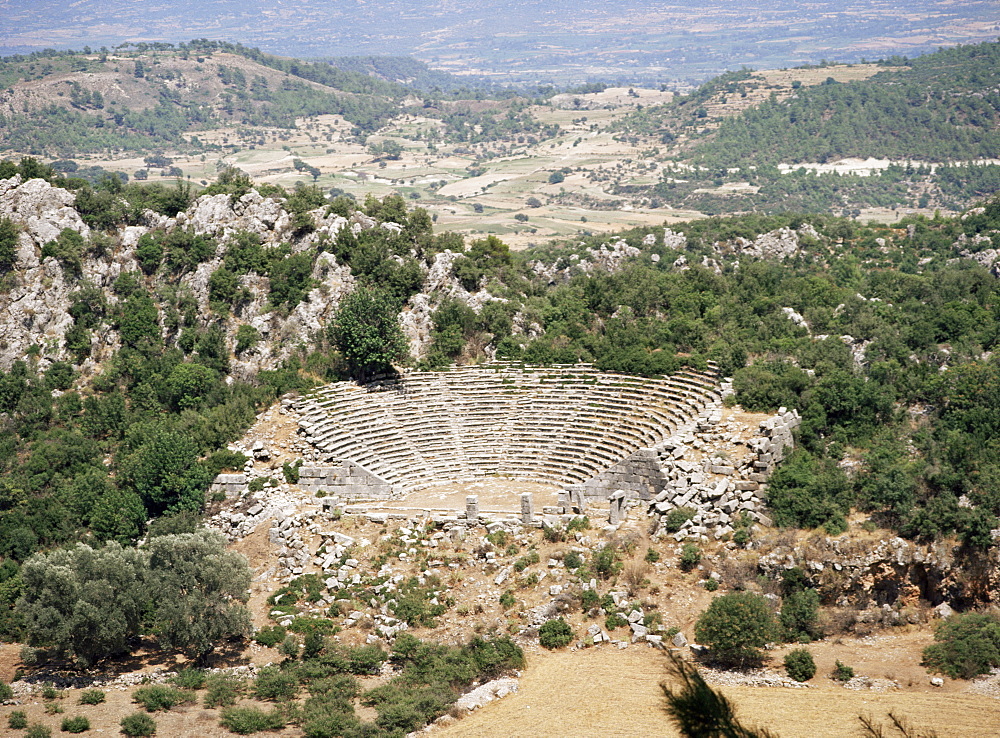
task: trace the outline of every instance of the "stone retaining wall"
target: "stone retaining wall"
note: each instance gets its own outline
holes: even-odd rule
[[[217,493],[221,492],[225,494],[227,498],[237,497],[245,491],[248,484],[248,480],[246,475],[242,473],[229,474],[223,473],[216,477],[209,489],[209,493]]]
[[[393,497],[398,491],[385,480],[356,463],[346,461],[338,465],[332,466],[300,467],[299,472],[299,485],[305,491],[314,494],[334,495],[344,498],[385,499]]]
[[[607,470],[581,484],[568,489],[580,490],[587,499],[607,500],[615,491],[624,490],[630,499],[649,500],[667,485],[668,481],[660,466],[660,461],[656,450],[652,448],[640,449],[630,456]]]

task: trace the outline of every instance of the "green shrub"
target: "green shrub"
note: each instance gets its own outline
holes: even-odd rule
[[[553,543],[562,542],[566,540],[566,534],[565,530],[548,526],[543,526],[543,537],[546,542]]]
[[[932,671],[942,673],[952,678],[968,679],[988,672],[992,668],[1000,666],[1000,619],[993,615],[982,613],[968,613],[963,615],[955,615],[937,625],[934,638],[936,642],[924,649],[922,664]]]
[[[299,471],[302,465],[302,460],[300,459],[293,463],[284,462],[282,466],[282,471],[286,481],[290,484],[297,484],[299,481]]]
[[[511,591],[507,590],[501,594],[499,599],[501,607],[505,610],[509,609],[511,607],[516,603],[516,599]]]
[[[566,531],[570,533],[578,531],[582,532],[587,530],[591,527],[589,519],[587,516],[575,516],[566,524]]]
[[[88,718],[84,716],[76,716],[74,717],[67,717],[62,720],[61,725],[61,731],[71,733],[81,733],[90,730],[90,723]]]
[[[147,712],[166,711],[179,704],[193,701],[193,695],[189,692],[164,685],[150,685],[137,689],[133,697],[133,702],[142,705]]]
[[[697,642],[710,647],[712,659],[728,665],[743,666],[759,663],[762,659],[761,649],[775,637],[777,626],[768,602],[763,596],[749,592],[731,592],[714,599],[708,609],[699,616],[695,626],[695,635]]]
[[[305,719],[302,725],[303,735],[307,738],[337,738],[348,735],[363,735],[357,718],[347,712],[347,708],[351,707],[350,703],[339,703],[331,709],[324,704],[308,700],[305,705]],[[313,714],[321,710],[322,714]]]
[[[308,690],[312,696],[323,696],[331,700],[341,700],[350,701],[361,694],[361,686],[355,677],[347,674],[341,674],[335,676],[317,679],[308,683]]]
[[[564,647],[570,643],[573,637],[572,629],[562,618],[547,620],[539,629],[539,639],[542,646],[550,650]]]
[[[475,668],[476,678],[485,681],[495,679],[514,670],[523,668],[525,664],[524,654],[521,648],[509,638],[503,637],[488,639],[474,637],[467,646],[462,647],[461,652],[462,656],[470,659]]]
[[[502,530],[498,530],[487,535],[486,539],[495,546],[499,548],[503,548],[507,545],[508,535],[506,531]]]
[[[233,706],[245,688],[245,681],[231,674],[218,673],[208,676],[206,680],[206,693],[203,699],[203,703],[206,708]]]
[[[513,565],[515,570],[520,573],[524,571],[529,566],[540,562],[540,558],[537,551],[532,551],[519,559]]]
[[[588,611],[599,606],[600,599],[596,591],[592,589],[586,589],[581,594],[581,607],[584,612]]]
[[[616,575],[622,569],[622,564],[617,559],[616,553],[609,545],[597,551],[594,551],[591,558],[591,567],[600,579],[609,579]]]
[[[96,705],[105,702],[106,697],[105,692],[99,689],[90,689],[82,692],[79,699],[79,704],[90,705]]]
[[[202,689],[205,685],[207,678],[206,672],[202,669],[192,668],[189,667],[182,670],[169,680],[176,687],[187,690],[195,690]]]
[[[234,733],[245,735],[263,731],[279,730],[285,726],[285,719],[278,709],[268,713],[255,707],[231,707],[223,710],[220,722],[222,726]]]
[[[8,271],[15,265],[17,260],[18,230],[14,222],[8,218],[4,217],[0,219],[0,273]]]
[[[570,570],[575,570],[582,566],[584,562],[583,558],[578,552],[570,550],[564,555],[563,562],[566,568]]]
[[[855,674],[854,669],[837,660],[834,668],[831,674],[831,679],[841,682],[846,682],[853,678]]]
[[[279,625],[273,625],[269,628],[262,628],[255,633],[253,639],[261,645],[269,648],[273,648],[283,641],[288,632]]]
[[[237,328],[235,353],[241,354],[257,345],[261,338],[259,331],[251,325],[247,324],[242,324]]]
[[[687,543],[683,547],[679,562],[680,568],[684,571],[692,571],[700,562],[702,557],[702,553],[699,547],[692,543]]]
[[[253,688],[253,695],[256,699],[271,701],[285,701],[293,699],[297,695],[299,688],[299,682],[297,676],[289,671],[283,671],[276,667],[264,667],[259,672]]]
[[[797,681],[804,682],[812,678],[816,672],[816,666],[812,655],[806,648],[800,648],[790,651],[784,658],[783,663],[788,676]]]
[[[51,729],[44,725],[39,723],[34,723],[28,727],[24,735],[24,738],[51,738]]]
[[[44,683],[42,690],[42,698],[48,700],[52,700],[63,697],[62,691],[57,689],[52,683]]]
[[[662,526],[667,533],[675,533],[679,531],[685,522],[693,518],[696,513],[696,509],[689,507],[679,507],[671,509],[662,520]]]
[[[287,658],[292,659],[298,658],[300,651],[300,646],[298,638],[294,635],[288,634],[279,646],[279,652]]]
[[[719,584],[717,580],[713,578],[709,578],[704,581],[704,588],[710,592],[714,592],[718,590]]]
[[[13,691],[9,684],[2,681],[0,681],[0,703],[14,698]]]
[[[28,725],[26,713],[22,710],[15,710],[8,715],[8,727],[12,729],[24,729]]]
[[[787,641],[795,641],[808,642],[819,636],[818,618],[819,602],[819,593],[814,589],[803,589],[788,594],[783,598],[780,618],[780,622],[784,632],[784,636]]]
[[[656,563],[660,560],[661,556],[659,552],[652,548],[648,548],[646,553],[643,559],[648,563]]]
[[[627,619],[618,613],[609,613],[605,620],[605,626],[606,630],[611,631],[617,628],[626,626],[628,623]]]
[[[86,244],[84,238],[78,233],[68,228],[63,228],[56,240],[50,241],[44,244],[41,251],[41,258],[54,257],[60,264],[64,272],[78,278],[82,272],[82,257]]]
[[[145,713],[137,712],[123,718],[120,722],[122,733],[130,738],[148,738],[156,733],[156,725],[155,720]]]
[[[135,256],[143,272],[148,275],[156,271],[162,261],[163,253],[163,246],[159,239],[155,238],[152,234],[147,233],[140,236],[136,246]]]
[[[367,645],[351,649],[348,653],[348,668],[350,673],[360,675],[371,675],[378,674],[381,668],[382,663],[386,660],[387,655],[378,645]]]

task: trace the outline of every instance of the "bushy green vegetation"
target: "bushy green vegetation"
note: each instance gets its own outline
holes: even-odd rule
[[[193,701],[193,693],[173,687],[162,685],[149,685],[137,689],[133,695],[133,702],[142,706],[147,712],[166,711],[178,705]]]
[[[80,704],[89,705],[95,705],[103,703],[106,698],[104,691],[97,689],[89,689],[82,692],[79,699]]]
[[[679,560],[679,566],[684,571],[690,571],[696,567],[700,562],[702,558],[702,551],[695,543],[686,543],[683,548]]]
[[[145,713],[137,712],[124,717],[120,722],[121,732],[129,738],[148,738],[156,734],[156,723],[154,719]]]
[[[258,677],[255,693],[263,699],[286,701],[303,689],[309,694],[298,708],[293,704],[283,714],[281,705],[271,713],[244,713],[233,707],[224,712],[223,725],[231,730],[262,730],[267,718],[285,714],[300,726],[305,735],[319,738],[358,734],[377,736],[390,736],[419,729],[446,711],[458,696],[476,682],[497,678],[524,665],[523,652],[507,638],[488,640],[476,638],[463,647],[450,647],[422,641],[404,632],[396,638],[391,655],[374,646],[346,649],[330,639],[321,639],[319,647],[300,661],[287,661],[280,667],[270,667]],[[364,692],[354,675],[376,674],[387,657],[402,671],[382,686]],[[378,716],[373,723],[363,723],[355,713],[356,699],[376,710]]]
[[[742,667],[761,663],[763,656],[762,648],[774,639],[777,632],[777,624],[768,602],[763,596],[750,592],[731,592],[715,598],[707,610],[701,614],[695,625],[695,636],[698,643],[708,646],[713,660],[723,664]]]
[[[230,731],[242,735],[246,735],[264,731],[278,730],[284,727],[286,723],[286,719],[280,710],[276,709],[266,712],[256,707],[249,706],[247,707],[232,707],[226,708],[222,711],[221,724]]]
[[[697,511],[693,508],[689,507],[678,507],[670,510],[663,520],[662,525],[664,530],[669,533],[675,533],[679,531],[684,523],[693,518]]]
[[[938,625],[935,632],[935,643],[924,649],[922,662],[929,670],[945,674],[954,679],[969,679],[988,672],[993,668],[1000,666],[1000,620],[994,614],[970,612],[965,614],[952,616]]]
[[[247,686],[243,680],[230,674],[222,673],[216,673],[207,677],[205,683],[206,691],[202,702],[206,708],[223,707],[234,705]]]
[[[790,592],[783,597],[779,621],[784,633],[785,641],[793,641],[808,642],[819,637],[820,633],[818,621],[819,605],[820,601],[819,594],[815,589],[805,588]]]
[[[806,648],[799,648],[791,651],[784,657],[783,662],[787,675],[796,681],[803,682],[810,680],[816,674],[816,666],[812,655]]]
[[[154,633],[163,647],[179,649],[198,659],[208,655],[224,638],[245,636],[249,630],[249,615],[243,603],[247,601],[250,574],[245,557],[225,550],[225,539],[202,529],[199,533],[155,536],[141,549],[124,548],[112,541],[97,549],[83,544],[32,556],[21,570],[23,591],[15,607],[30,645],[48,647],[59,655],[71,655],[81,664],[88,665],[103,658],[128,652],[135,637],[144,632]]]
[[[838,660],[835,662],[835,666],[831,674],[831,678],[836,681],[842,682],[846,682],[852,679],[855,674],[853,667],[844,664]]]
[[[539,640],[541,645],[548,649],[555,649],[564,647],[572,641],[573,636],[572,627],[561,618],[547,620],[539,629]]]
[[[90,730],[90,720],[85,716],[64,717],[60,728],[62,732],[74,733],[82,733]]]

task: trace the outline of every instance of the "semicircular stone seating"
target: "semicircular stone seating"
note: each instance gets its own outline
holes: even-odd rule
[[[561,485],[579,484],[605,471],[642,448],[655,447],[710,406],[720,402],[719,385],[714,365],[704,372],[686,370],[664,378],[645,378],[601,372],[589,365],[531,366],[504,361],[432,372],[407,372],[398,378],[364,385],[344,381],[325,386],[304,397],[298,405],[302,433],[333,462],[357,464],[402,492],[490,476]]]

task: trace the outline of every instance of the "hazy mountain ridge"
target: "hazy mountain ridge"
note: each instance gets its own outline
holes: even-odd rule
[[[162,5],[114,0],[105,4],[87,0],[71,4],[17,1],[6,5],[7,30],[0,38],[0,47],[15,51],[53,47],[114,46],[124,41],[179,41],[204,35],[258,46],[274,53],[302,56],[409,54],[452,73],[479,73],[527,83],[622,79],[655,81],[700,80],[744,64],[772,68],[836,58],[848,61],[897,54],[925,53],[943,45],[994,38],[998,20],[992,3],[982,0],[956,4],[938,0],[876,4],[830,0],[806,6],[791,1],[743,10],[728,3],[683,2],[669,7],[643,0],[624,3],[596,0],[585,3],[500,0],[485,5],[473,3],[419,3],[397,0],[332,5],[316,0],[296,2],[294,14],[268,3],[220,0],[209,5],[185,1]],[[928,33],[928,17],[934,17],[934,33]]]

